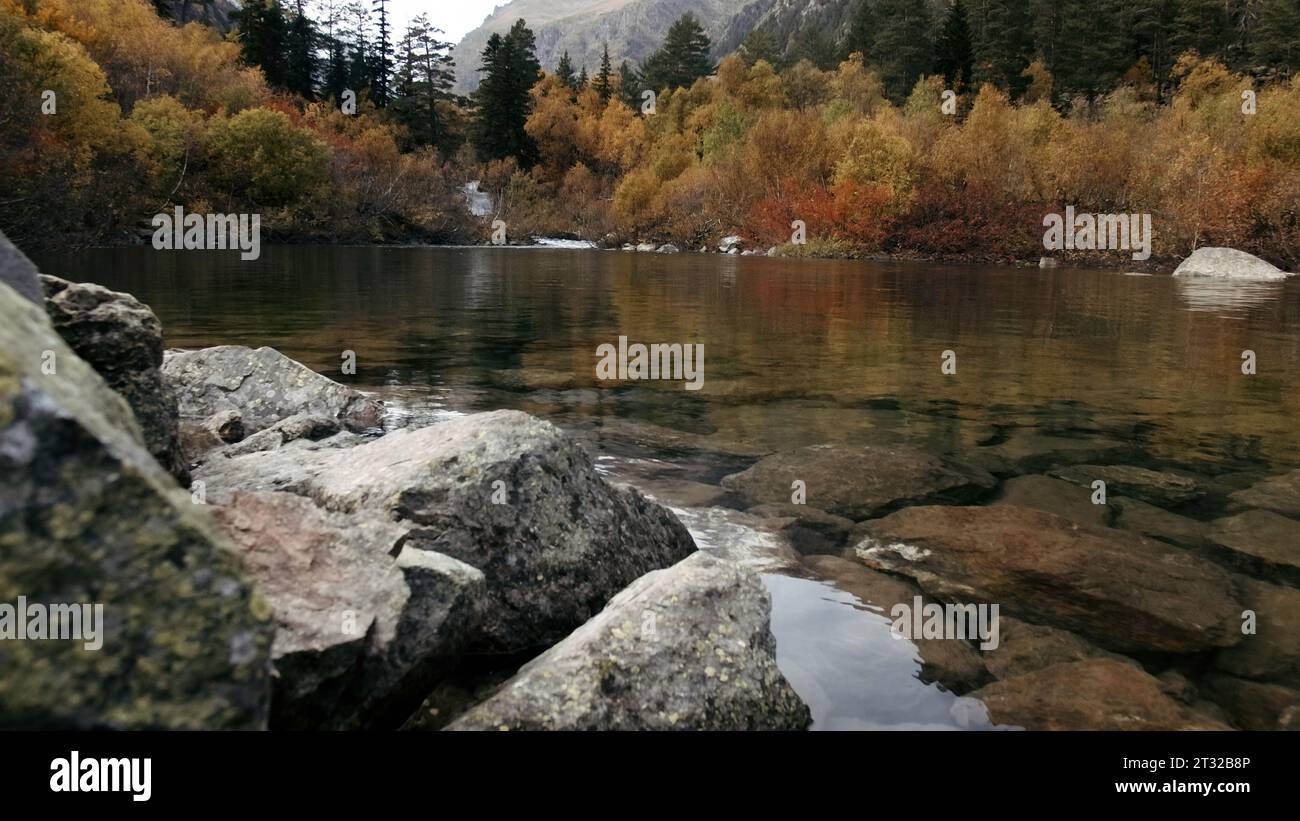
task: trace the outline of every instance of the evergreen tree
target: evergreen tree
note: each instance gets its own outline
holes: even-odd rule
[[[389,82],[393,65],[393,54],[388,23],[387,6],[388,0],[371,0],[373,10],[377,12],[378,36],[371,59],[371,67],[369,72],[371,97],[377,106],[382,107],[387,105],[391,97]]]
[[[1263,0],[1259,13],[1259,19],[1251,49],[1252,62],[1265,73],[1288,77],[1300,70],[1300,0]]]
[[[640,72],[642,81],[647,87],[655,90],[691,86],[695,80],[713,74],[714,66],[709,56],[711,42],[695,17],[688,12],[676,20],[670,27],[662,47],[647,59]]]
[[[314,22],[306,15],[304,0],[296,0],[295,14],[289,25],[287,37],[287,54],[286,84],[288,89],[309,100],[314,98],[316,87],[317,59],[317,35]]]
[[[873,11],[876,23],[872,46],[867,58],[879,69],[886,93],[896,103],[906,99],[916,82],[929,68],[932,62],[929,13],[924,0],[877,0]]]
[[[438,38],[442,31],[431,25],[426,15],[422,14],[413,19],[402,41],[394,85],[397,92],[391,106],[399,118],[408,127],[413,143],[437,146],[446,153],[450,153],[450,136],[441,109],[451,98],[450,90],[453,84],[453,61],[449,53],[453,45]]]
[[[1192,49],[1203,55],[1212,55],[1222,53],[1226,47],[1231,35],[1227,13],[1222,0],[1179,0],[1172,23],[1169,39],[1173,57]]]
[[[774,66],[778,64],[782,56],[780,47],[775,37],[767,26],[759,26],[751,31],[745,38],[740,47],[740,51],[747,64],[751,66],[760,60],[766,61]]]
[[[620,95],[623,102],[634,110],[640,110],[642,83],[635,70],[624,59],[619,66],[620,88]]]
[[[936,46],[935,72],[944,76],[948,88],[960,91],[971,82],[973,74],[973,49],[967,13],[962,0],[954,0],[945,17]]]
[[[824,37],[816,28],[806,27],[796,33],[791,46],[790,62],[794,63],[806,59],[820,69],[827,70],[835,67],[838,61],[838,55],[834,43]]]
[[[607,44],[604,45],[600,69],[595,79],[593,87],[599,95],[602,103],[608,103],[613,91],[613,71]]]
[[[571,89],[576,89],[576,79],[569,54],[566,49],[557,65],[555,73],[558,79]]]
[[[349,42],[347,69],[347,79],[345,87],[358,93],[370,87],[373,64],[370,53],[371,49],[368,41],[370,29],[369,9],[360,2],[355,0],[346,6],[346,13],[351,21],[351,27],[346,33]]]
[[[1018,96],[1027,84],[1023,73],[1032,60],[1034,52],[1033,18],[1028,0],[985,0],[973,44],[974,62],[972,68],[972,79],[976,85],[990,83],[1005,91]],[[1042,0],[1049,4],[1055,4],[1059,0]],[[1051,57],[1045,54],[1045,58],[1051,65]]]
[[[277,0],[245,0],[242,8],[232,13],[232,18],[238,25],[242,57],[247,64],[261,68],[269,84],[278,88],[285,88],[288,74],[286,55],[287,35],[283,12]]]
[[[537,148],[524,128],[532,106],[531,90],[540,75],[541,68],[536,58],[534,35],[523,20],[518,20],[504,37],[498,34],[491,35],[483,52],[481,71],[485,76],[474,96],[476,108],[473,136],[475,146],[482,160],[501,159],[512,156],[524,167],[531,167],[537,160]]]
[[[577,79],[574,88],[577,91],[582,91],[589,85],[589,76],[585,64],[584,64]]]
[[[849,30],[841,51],[841,56],[846,57],[854,53],[859,53],[868,59],[873,50],[876,30],[875,0],[861,0],[855,11]]]
[[[1113,88],[1120,77],[1132,62],[1125,31],[1115,22],[1123,19],[1124,0],[1050,0],[1059,14],[1053,18],[1052,43],[1044,51],[1048,66],[1060,90],[1067,94],[1079,94],[1091,101]]]

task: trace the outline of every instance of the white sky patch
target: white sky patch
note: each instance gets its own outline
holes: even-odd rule
[[[410,19],[422,13],[426,14],[432,25],[444,31],[443,40],[457,43],[469,32],[479,26],[495,7],[506,5],[510,0],[389,0],[389,9],[396,30],[403,31]]]

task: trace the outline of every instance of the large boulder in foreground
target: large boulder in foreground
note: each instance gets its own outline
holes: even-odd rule
[[[165,385],[161,372],[164,353],[162,326],[152,310],[132,296],[89,283],[75,284],[53,276],[41,275],[46,311],[59,334],[78,355],[95,369],[113,389],[124,397],[133,409],[149,450],[164,468],[183,484],[189,482],[188,463],[178,442],[177,401],[169,385]]]
[[[251,435],[292,416],[304,414],[333,418],[349,430],[360,431],[379,425],[382,409],[380,404],[357,391],[327,378],[267,347],[252,349],[240,346],[221,346],[194,351],[168,353],[162,368],[163,375],[177,395],[182,436],[200,442],[211,437],[204,430],[217,414],[237,414],[243,436]],[[191,453],[199,449],[191,446]]]
[[[1228,730],[1232,728],[1214,719],[1194,712],[1165,694],[1159,681],[1136,665],[1114,660],[1096,658],[1053,665],[1024,675],[995,682],[969,695],[987,705],[989,719],[998,724],[1013,725],[1032,730]]]
[[[800,730],[809,726],[810,713],[777,668],[768,594],[757,575],[732,563],[699,552],[671,568],[646,574],[614,598],[601,613],[522,669],[490,698],[452,723],[448,729],[603,730]]]
[[[1173,276],[1210,277],[1238,280],[1265,281],[1285,280],[1290,275],[1268,262],[1248,253],[1231,248],[1213,247],[1203,247],[1197,249],[1176,268]]]
[[[40,305],[42,301],[42,289],[38,278],[39,272],[35,265],[0,231],[0,283],[6,285],[33,304]]]
[[[1110,650],[1188,653],[1231,646],[1240,641],[1240,607],[1233,578],[1218,567],[1167,544],[1118,530],[1104,531],[1079,527],[1054,514],[1010,505],[986,507],[912,507],[864,525],[867,535],[856,547],[857,556],[870,567],[912,577],[925,592],[945,601],[998,603],[1005,614],[1079,633]]]
[[[307,498],[290,494],[238,492],[212,510],[242,552],[248,571],[269,601],[277,629],[271,653],[276,675],[271,720],[272,729],[326,729],[395,728],[414,710],[440,674],[450,667],[474,630],[484,585],[482,572],[441,554],[401,547],[406,529],[387,521],[323,512]]]
[[[268,658],[272,631],[266,602],[254,593],[234,552],[201,505],[195,505],[149,453],[129,405],[57,335],[42,309],[0,284],[0,546],[0,601],[14,606],[21,595],[31,604],[103,604],[103,648],[87,651],[79,641],[0,641],[0,726],[82,728],[260,728],[266,725],[270,691]],[[46,362],[55,366],[52,375],[41,371]]]
[[[816,445],[766,456],[745,471],[724,478],[721,484],[746,498],[751,503],[790,503],[793,482],[802,481],[806,490],[806,501],[809,506],[854,520],[864,519],[904,504],[963,503],[974,501],[995,487],[997,481],[987,472],[914,449],[870,446]]]
[[[696,549],[690,534],[672,513],[631,489],[611,487],[594,469],[582,448],[552,425],[517,411],[500,411],[463,417],[418,430],[403,429],[362,444],[349,433],[316,442],[300,439],[269,450],[227,456],[217,450],[194,475],[212,490],[285,490],[310,497],[326,509],[353,514],[375,515],[406,527],[406,546],[444,554],[479,569],[486,576],[486,605],[475,650],[492,652],[513,652],[554,643],[599,611],[614,594],[648,571],[672,565]]]

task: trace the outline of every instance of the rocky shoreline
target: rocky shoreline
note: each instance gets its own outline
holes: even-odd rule
[[[0,726],[135,729],[804,729],[812,716],[777,666],[770,596],[753,569],[697,544],[675,513],[640,492],[601,477],[581,439],[519,411],[496,411],[382,434],[383,404],[266,348],[222,347],[166,353],[158,318],[130,295],[38,275],[26,260],[8,252],[0,262],[0,462],[0,599],[104,602],[108,614],[104,647],[90,654],[71,642],[0,642]],[[885,614],[899,602],[996,603],[1002,607],[1001,643],[988,651],[965,639],[917,638],[920,678],[983,702],[992,723],[1036,729],[1295,729],[1300,726],[1299,470],[1228,494],[1222,516],[1206,522],[1191,515],[1213,489],[1194,476],[1122,464],[1123,448],[1008,444],[968,460],[904,447],[827,445],[773,453],[736,453],[744,468],[719,482],[684,489],[699,505],[733,505],[788,544],[789,572],[826,580]],[[631,423],[614,423],[601,436],[644,439],[657,433]],[[674,450],[708,446],[683,433],[661,432]],[[1114,496],[1102,506],[1089,499],[1099,479]],[[807,483],[807,504],[790,504],[794,480]],[[1253,633],[1241,627],[1248,610],[1258,619]]]

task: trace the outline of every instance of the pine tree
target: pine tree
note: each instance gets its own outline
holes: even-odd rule
[[[708,76],[714,72],[714,66],[709,56],[711,43],[700,24],[689,11],[676,20],[670,27],[662,47],[647,59],[640,72],[643,83],[649,88],[657,90],[680,87],[689,87],[699,78]]]
[[[393,55],[388,22],[387,6],[388,0],[371,0],[373,10],[377,12],[378,38],[371,58],[370,79],[371,99],[381,108],[387,105],[391,97],[389,82],[393,65]]]
[[[862,54],[866,58],[872,53],[875,39],[876,29],[875,0],[861,0],[855,11],[849,31],[841,50],[841,56],[846,57],[854,53]]]
[[[747,64],[751,66],[759,60],[763,60],[775,66],[779,63],[781,56],[781,50],[775,37],[767,26],[759,26],[751,31],[744,40],[739,49]]]
[[[295,14],[289,26],[287,37],[287,59],[286,82],[288,89],[309,100],[315,98],[317,63],[317,37],[315,25],[306,13],[304,0],[296,0]]]
[[[897,103],[906,99],[916,82],[931,65],[932,57],[930,42],[930,17],[924,0],[877,0],[873,12],[877,23],[868,60],[878,67],[887,95]]]
[[[634,110],[638,110],[641,100],[642,83],[635,69],[630,66],[628,62],[625,60],[620,63],[619,72],[620,82],[619,86],[620,96],[623,102]]]
[[[1252,61],[1267,74],[1289,77],[1300,70],[1300,0],[1264,0],[1259,13],[1259,19],[1251,49]]]
[[[1027,84],[1023,74],[1033,58],[1034,50],[1033,19],[1028,0],[985,0],[978,30],[973,43],[972,79],[976,85],[989,83],[1018,97]],[[1046,3],[1055,4],[1059,0],[1042,0]],[[1044,54],[1050,66],[1051,57]]]
[[[369,9],[360,2],[355,0],[346,6],[346,13],[351,19],[351,27],[346,33],[349,40],[346,88],[359,93],[363,89],[369,88],[371,84],[373,65],[371,58],[371,49],[368,41],[370,30]]]
[[[971,82],[973,71],[973,49],[967,13],[962,0],[954,0],[945,17],[936,46],[935,72],[944,76],[947,87],[960,92]]]
[[[1179,0],[1171,27],[1169,41],[1174,57],[1189,50],[1194,50],[1203,55],[1220,54],[1225,48],[1231,36],[1227,14],[1222,0]]]
[[[559,61],[556,68],[555,75],[567,86],[572,89],[576,89],[576,79],[569,53],[565,51]]]
[[[485,76],[474,96],[476,107],[473,140],[480,157],[485,160],[514,156],[523,167],[531,167],[537,160],[537,148],[524,128],[532,106],[531,90],[542,71],[535,54],[535,37],[522,18],[514,24],[506,36],[492,34],[483,52],[481,71]]]
[[[1066,94],[1079,94],[1091,101],[1113,88],[1119,78],[1131,63],[1132,54],[1128,47],[1127,36],[1117,21],[1122,20],[1124,0],[1050,0],[1058,14],[1050,18],[1053,27],[1048,32],[1052,38],[1043,51],[1057,87]],[[1044,42],[1040,32],[1040,48]]]
[[[243,8],[232,13],[232,17],[238,25],[242,57],[247,64],[261,68],[269,85],[278,88],[285,88],[288,73],[286,55],[286,25],[282,10],[277,0],[245,0]]]
[[[577,91],[582,91],[589,85],[589,76],[585,65],[584,63],[577,79],[574,88]]]
[[[412,20],[402,41],[394,84],[396,94],[391,106],[399,118],[409,129],[412,141],[418,144],[436,146],[449,154],[450,138],[440,107],[450,100],[454,64],[449,52],[453,45],[438,38],[442,31],[432,26],[426,15],[422,14]]]
[[[604,45],[600,69],[592,86],[599,95],[602,103],[608,103],[613,91],[613,71],[607,44]]]

